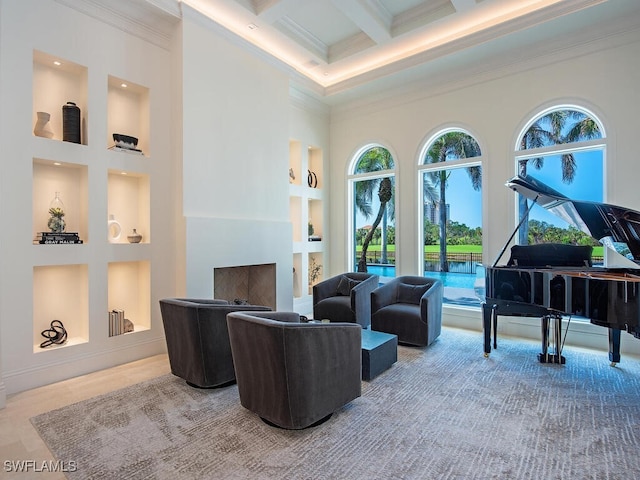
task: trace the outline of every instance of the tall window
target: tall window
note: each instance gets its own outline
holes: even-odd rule
[[[421,195],[422,244],[421,248],[422,270],[424,275],[441,279],[445,288],[445,303],[477,306],[480,302],[474,291],[477,269],[482,260],[482,200],[481,189],[482,183],[481,150],[476,140],[468,133],[461,130],[453,129],[438,133],[426,145],[421,156],[422,162],[419,166],[419,176],[422,188]]]
[[[360,151],[353,160],[349,178],[350,194],[352,211],[351,226],[351,240],[352,246],[350,260],[355,271],[375,273],[381,276],[394,277],[396,253],[395,244],[395,164],[391,153],[384,147],[377,145],[369,145]]]
[[[599,121],[588,111],[575,107],[561,106],[546,110],[533,119],[525,126],[516,146],[515,161],[517,174],[521,176],[531,176],[571,199],[602,202],[604,183],[604,131]],[[596,247],[600,244],[588,235],[538,205],[534,205],[518,231],[518,244],[559,243],[581,245],[594,245],[594,261],[598,262],[602,254],[602,247]],[[518,219],[521,220],[531,205],[524,196],[518,195]]]

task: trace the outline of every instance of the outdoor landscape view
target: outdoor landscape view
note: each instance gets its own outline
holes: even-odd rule
[[[422,181],[422,219],[423,237],[422,254],[423,275],[441,279],[445,286],[445,303],[478,307],[480,303],[479,284],[485,278],[482,263],[482,153],[476,140],[465,131],[445,131],[428,145],[419,170]],[[515,157],[515,169],[519,175],[530,175],[572,199],[603,202],[603,145],[592,140],[601,138],[601,128],[591,115],[577,110],[559,109],[546,112],[533,121],[522,136]],[[383,277],[395,277],[396,248],[394,160],[388,150],[376,145],[360,155],[353,172],[354,270],[375,273]],[[535,204],[521,225],[516,238],[519,244],[557,243],[594,246],[594,262],[602,261],[602,247],[596,240]],[[523,197],[518,199],[518,217],[524,216],[531,205]]]

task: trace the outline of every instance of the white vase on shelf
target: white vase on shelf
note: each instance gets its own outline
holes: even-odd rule
[[[121,235],[122,229],[120,223],[116,220],[114,215],[110,214],[108,217],[108,238],[110,242],[114,243],[118,241]]]
[[[36,112],[37,116],[37,120],[33,131],[34,135],[41,137],[48,138],[53,138],[53,133],[49,126],[50,114],[47,112]]]

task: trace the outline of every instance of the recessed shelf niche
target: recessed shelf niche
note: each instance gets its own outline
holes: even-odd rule
[[[33,352],[40,352],[88,342],[89,338],[88,268],[86,264],[39,266],[33,268]],[[50,328],[51,321],[56,319],[62,322],[68,334],[67,342],[61,346],[55,345],[40,349],[40,344],[47,339],[40,335],[42,331]]]
[[[150,263],[146,261],[133,261],[131,262],[109,262],[108,267],[108,311],[117,310],[123,310],[126,318],[134,324],[134,333],[150,329],[150,303]],[[108,336],[109,323],[108,318],[108,312],[104,314],[104,335]]]
[[[32,198],[33,232],[33,238],[36,239],[39,232],[49,231],[47,225],[49,218],[49,206],[58,191],[65,208],[66,232],[78,232],[79,237],[85,244],[88,240],[88,175],[87,166],[36,158],[33,158],[33,180],[32,184],[33,192]]]
[[[151,155],[150,148],[150,117],[149,92],[148,88],[115,76],[108,76],[108,89],[107,106],[108,110],[107,121],[107,137],[106,141],[108,149],[114,145],[113,133],[116,133],[136,137],[138,141],[137,147],[147,157]]]
[[[293,255],[293,294],[294,298],[300,298],[302,295],[302,286],[307,282],[307,278],[303,278],[302,259],[302,256],[299,252]]]
[[[292,224],[293,236],[293,242],[302,242],[302,227],[301,220],[302,216],[301,203],[301,198],[296,196],[291,196],[289,200],[290,202],[290,220]]]
[[[308,253],[308,289],[310,296],[312,293],[312,286],[318,283],[323,280],[324,267],[323,262],[323,256],[322,252]],[[311,278],[315,275],[316,278]]]
[[[150,222],[150,184],[148,175],[128,171],[108,170],[108,209],[107,216],[104,220],[106,226],[109,216],[113,215],[121,227],[121,234],[119,238],[111,241],[113,243],[128,243],[127,236],[132,234],[134,228],[142,237],[142,243],[150,243],[151,239]]]
[[[323,186],[323,160],[322,149],[310,146],[308,149],[308,171],[307,185],[313,188],[321,189]],[[311,185],[309,185],[309,180],[311,181]]]
[[[67,102],[73,102],[80,108],[81,126],[81,144],[88,144],[87,133],[87,121],[88,117],[87,103],[87,84],[88,68],[63,58],[40,51],[33,50],[33,80],[32,131],[37,121],[37,112],[46,112],[50,114],[50,119],[48,125],[53,134],[52,140],[63,141],[63,131],[62,108]]]
[[[306,185],[306,172],[302,175],[302,146],[300,141],[290,141],[289,146],[289,167],[290,169],[289,173],[290,177],[289,180],[291,185],[303,185],[302,181],[304,177],[304,185]]]

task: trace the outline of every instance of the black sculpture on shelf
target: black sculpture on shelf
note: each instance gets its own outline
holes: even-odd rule
[[[55,344],[57,345],[64,344],[67,339],[67,332],[64,326],[61,321],[56,319],[51,322],[50,328],[42,331],[41,335],[47,339],[40,344],[40,348],[44,348]]]
[[[308,186],[312,188],[317,188],[318,181],[317,176],[314,171],[308,170],[308,179],[307,177],[308,182]]]

